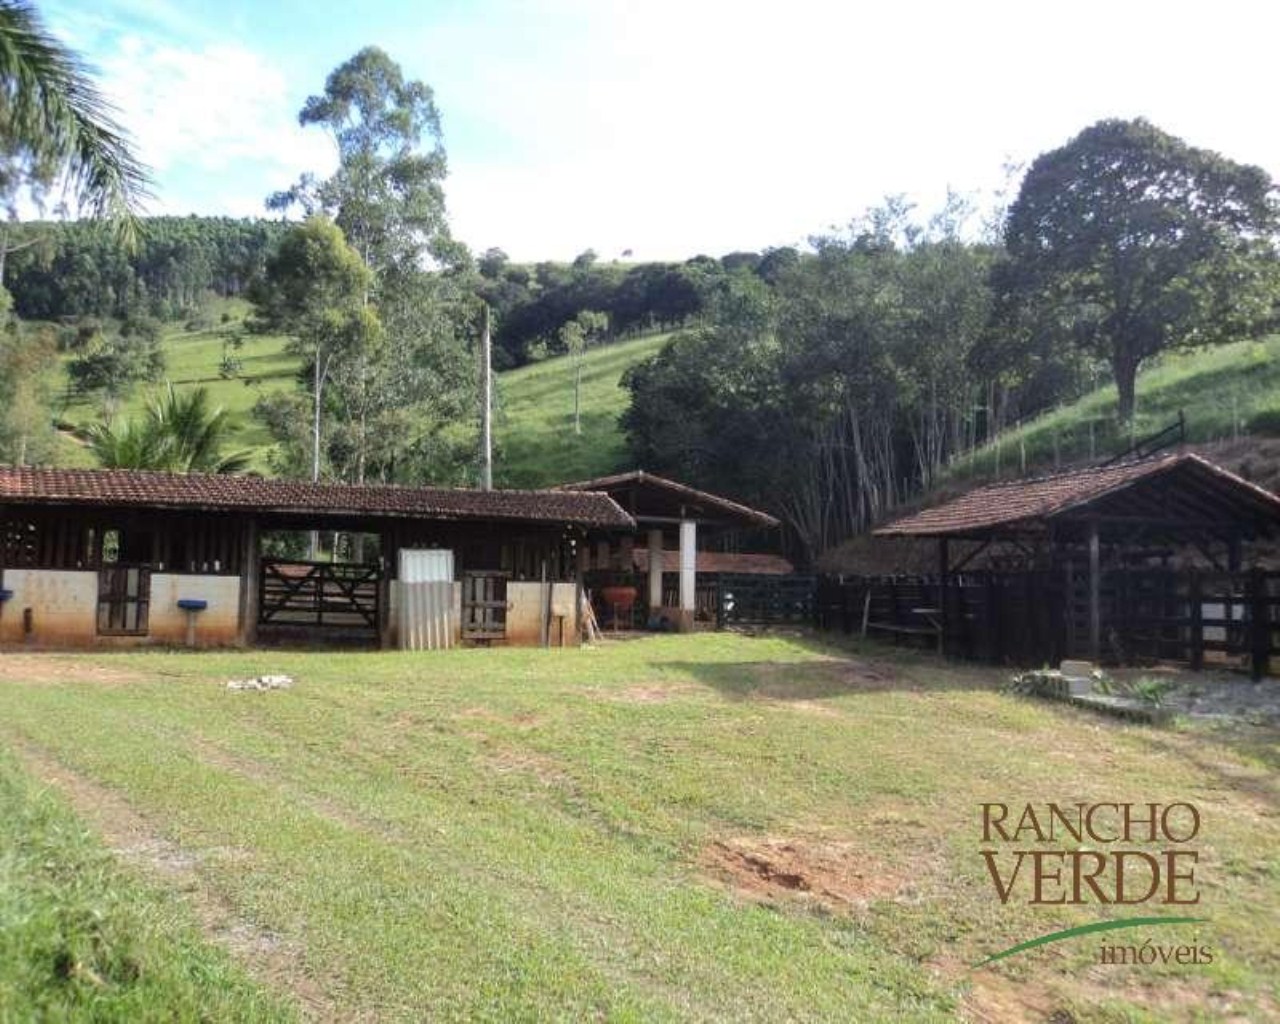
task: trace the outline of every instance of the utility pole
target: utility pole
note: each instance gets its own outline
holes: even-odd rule
[[[492,376],[491,353],[490,315],[488,306],[485,302],[482,307],[482,331],[481,348],[482,370],[482,459],[481,486],[483,490],[492,490]]]

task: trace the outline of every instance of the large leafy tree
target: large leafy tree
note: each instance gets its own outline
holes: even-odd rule
[[[1274,321],[1276,292],[1276,239],[1280,218],[1274,186],[1264,171],[1191,146],[1142,120],[1101,120],[1060,148],[1040,156],[1032,165],[1008,214],[1004,237],[1009,259],[999,279],[1012,330],[1073,345],[1110,362],[1118,389],[1120,418],[1129,421],[1134,411],[1136,373],[1144,360],[1169,347],[1219,342],[1264,330]]]
[[[127,237],[132,237],[136,216],[147,191],[148,173],[132,153],[127,135],[114,121],[113,110],[98,91],[81,59],[49,34],[30,3],[20,0],[0,0],[0,194],[11,208],[21,187],[49,188],[58,178],[64,181],[72,198],[89,214],[114,218]]]

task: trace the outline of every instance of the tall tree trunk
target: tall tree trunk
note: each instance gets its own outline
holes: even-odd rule
[[[1120,422],[1126,424],[1131,423],[1136,407],[1136,375],[1139,363],[1138,358],[1127,352],[1119,352],[1112,357],[1112,368],[1119,396],[1118,415]]]

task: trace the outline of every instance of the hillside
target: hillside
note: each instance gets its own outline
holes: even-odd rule
[[[583,365],[581,404],[581,435],[573,434],[573,361],[567,357],[559,357],[500,374],[495,435],[495,478],[500,485],[515,487],[536,487],[596,476],[626,468],[625,441],[616,421],[627,405],[629,394],[619,383],[627,368],[657,353],[671,337],[664,333],[615,344],[588,352]]]
[[[495,430],[495,478],[500,485],[518,487],[543,486],[611,472],[625,463],[624,441],[616,423],[629,398],[619,381],[626,368],[658,351],[671,335],[652,335],[589,351],[582,370],[582,435],[572,433],[573,363],[562,356],[497,375]],[[169,325],[162,340],[167,376],[179,389],[205,386],[214,402],[232,412],[240,426],[234,444],[261,450],[255,468],[266,472],[270,435],[252,415],[252,408],[261,395],[292,387],[299,363],[285,351],[284,338],[252,335],[239,330],[247,305],[230,299],[218,305],[216,313],[229,315],[229,320],[209,329],[188,331],[180,324]],[[104,411],[97,397],[78,398],[63,387],[54,408],[55,417],[64,427],[58,463],[69,466],[91,466],[94,460],[73,432],[99,419]],[[239,332],[242,347],[233,353],[241,362],[240,377],[222,378],[220,368],[227,336]],[[121,415],[136,415],[143,407],[152,387],[138,386],[119,410]]]
[[[1116,418],[1117,396],[1115,385],[1103,386],[1072,403],[1065,404],[1005,433],[954,464],[948,476],[959,481],[995,479],[1051,470],[1056,467],[1104,459],[1127,448],[1132,439],[1150,435],[1173,423],[1184,412],[1189,442],[1201,444],[1280,435],[1280,334],[1257,341],[1245,341],[1182,353],[1171,353],[1150,364],[1137,381],[1137,411],[1131,430],[1119,431]]]
[[[1257,341],[1244,341],[1191,352],[1168,354],[1140,375],[1137,384],[1137,412],[1132,431],[1118,431],[1116,421],[1117,392],[1109,384],[1007,431],[994,441],[957,461],[937,487],[909,507],[924,507],[940,503],[979,484],[1099,462],[1128,448],[1132,439],[1151,435],[1176,421],[1180,412],[1185,416],[1188,447],[1267,488],[1280,491],[1280,334]],[[933,571],[937,555],[932,544],[878,540],[864,534],[828,551],[819,561],[821,569],[839,572]]]

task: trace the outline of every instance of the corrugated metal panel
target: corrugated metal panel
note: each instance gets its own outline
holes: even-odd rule
[[[458,613],[459,585],[451,581],[441,581],[406,583],[397,580],[398,639],[402,650],[431,650],[451,648],[456,645],[459,626]]]
[[[399,553],[399,569],[398,578],[403,583],[417,583],[450,581],[454,580],[454,559],[452,550],[444,549],[401,549]]]

